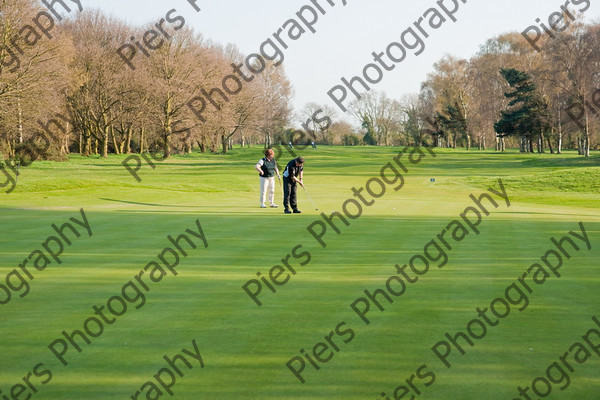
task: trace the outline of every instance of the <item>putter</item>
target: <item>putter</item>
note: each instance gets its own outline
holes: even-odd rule
[[[303,188],[308,197],[312,203],[316,211],[318,211],[318,209],[315,204],[313,200],[304,186],[303,187]]]
[[[20,162],[18,162],[17,165],[17,171],[16,175],[15,186],[18,185],[19,170],[20,168]]]

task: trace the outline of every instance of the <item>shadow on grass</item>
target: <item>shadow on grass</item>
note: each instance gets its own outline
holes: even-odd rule
[[[138,205],[152,206],[159,207],[165,207],[184,208],[188,208],[192,206],[176,205],[155,204],[151,203],[144,203],[128,201],[112,199],[102,198],[100,198],[100,200],[109,201],[113,202],[129,204]]]

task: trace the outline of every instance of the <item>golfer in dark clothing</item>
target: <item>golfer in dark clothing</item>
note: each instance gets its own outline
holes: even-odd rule
[[[284,211],[286,214],[293,213],[290,210],[290,206],[294,213],[301,213],[297,207],[297,184],[304,187],[302,179],[303,179],[303,171],[304,157],[299,157],[290,161],[287,165],[283,173],[284,203]]]

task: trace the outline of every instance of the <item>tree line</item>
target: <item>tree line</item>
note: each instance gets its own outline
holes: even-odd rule
[[[188,103],[208,89],[222,85],[223,77],[231,73],[231,65],[244,62],[243,56],[234,45],[222,46],[187,28],[177,30],[165,28],[170,37],[161,47],[137,58],[134,70],[125,64],[117,50],[132,37],[141,39],[151,26],[131,26],[98,10],[86,10],[73,18],[67,18],[53,29],[51,38],[45,38],[32,45],[30,39],[20,33],[24,22],[44,9],[37,0],[1,0],[0,6],[0,151],[5,159],[34,158],[60,159],[71,153],[106,156],[110,153],[161,152],[167,158],[173,153],[189,153],[195,148],[204,151],[228,151],[234,136],[244,143],[256,143],[273,140],[273,136],[286,130],[292,113],[290,102],[293,90],[283,68],[267,63],[263,72],[238,94],[227,101],[212,95],[215,107],[206,110],[201,121]],[[22,49],[19,68],[10,67],[8,49],[15,45]]]
[[[492,146],[499,151],[505,150],[507,146],[520,148],[522,152],[561,153],[564,148],[577,149],[580,155],[589,156],[590,148],[599,148],[598,135],[600,124],[600,24],[585,24],[581,16],[564,31],[539,40],[534,48],[520,33],[507,33],[486,41],[475,56],[467,60],[447,55],[437,62],[418,93],[406,95],[400,100],[389,98],[384,92],[368,92],[351,105],[351,113],[363,129],[363,142],[376,145],[405,144],[486,149]]]
[[[576,148],[585,156],[597,142],[598,119],[594,118],[596,88],[600,88],[599,25],[587,25],[579,21],[553,39],[546,39],[539,53],[518,33],[508,33],[487,41],[475,57],[465,60],[448,55],[434,65],[419,93],[406,95],[399,100],[389,98],[384,92],[370,91],[350,106],[356,126],[338,117],[332,106],[310,103],[295,113],[291,105],[293,88],[282,67],[267,61],[261,73],[240,91],[226,100],[217,95],[206,97],[210,88],[223,87],[223,80],[235,66],[244,63],[244,55],[233,45],[223,46],[186,27],[168,31],[169,38],[157,49],[135,58],[135,69],[125,64],[117,50],[134,38],[141,38],[153,25],[133,26],[97,10],[86,10],[57,24],[50,34],[35,41],[23,33],[23,24],[44,9],[37,0],[0,0],[0,160],[65,159],[68,154],[99,155],[156,152],[166,158],[173,154],[189,153],[196,149],[203,152],[227,152],[235,142],[241,145],[291,143],[308,140],[331,145],[404,145],[503,149],[518,146],[524,151],[561,152],[563,148]],[[205,109],[200,120],[189,102],[201,95],[214,103]],[[292,128],[293,120],[305,121],[299,129]],[[14,62],[15,48],[19,50],[19,67]]]

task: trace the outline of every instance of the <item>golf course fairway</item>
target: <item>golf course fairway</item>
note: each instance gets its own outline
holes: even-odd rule
[[[583,158],[570,151],[560,155],[435,149],[413,164],[404,153],[405,172],[395,160],[401,148],[319,146],[296,152],[305,158],[304,183],[319,212],[301,189],[298,193],[300,214],[284,215],[281,190],[277,181],[275,200],[279,208],[259,209],[257,175],[253,166],[262,156],[262,147],[235,149],[226,155],[197,153],[141,165],[138,182],[122,165],[127,156],[91,157],[72,156],[68,162],[37,162],[21,170],[16,190],[0,199],[0,302],[1,321],[0,398],[45,400],[116,399],[345,399],[507,400],[523,398],[519,386],[532,398],[592,400],[600,393],[600,334],[587,334],[600,320],[600,156]],[[454,221],[467,225],[461,216],[485,192],[497,202],[497,208],[484,198],[489,215],[480,210],[481,221],[460,241],[447,232],[446,263],[425,258],[423,249]],[[59,236],[52,224],[58,227],[74,219],[82,221],[83,211],[92,235],[81,225],[71,222],[81,237],[66,229],[63,253],[43,267],[18,266],[36,250],[58,245],[46,239]],[[190,231],[195,248],[183,241],[176,268],[137,275],[149,265],[161,265],[159,256],[177,236]],[[363,191],[369,207],[352,193],[381,173],[388,162],[402,174],[403,184],[370,185],[381,194],[377,199]],[[414,282],[387,280],[412,260],[419,274],[403,269]],[[564,256],[554,243],[567,235],[580,248]],[[324,221],[335,211],[345,216],[347,224],[337,218],[333,221],[340,233]],[[323,246],[307,228],[317,221],[312,232],[324,226]],[[469,336],[472,346],[462,336],[456,339],[464,354],[447,338],[461,332]],[[242,286],[260,291],[260,307]],[[180,354],[187,358],[174,361],[181,375],[164,359]],[[548,249],[561,255],[561,266],[552,271],[541,258],[556,267],[558,260]],[[285,152],[278,161],[281,170],[293,157]],[[383,310],[365,294],[384,288],[375,298]],[[78,329],[87,338],[75,335],[71,344],[65,337]],[[366,321],[357,313],[369,303]],[[173,265],[175,256],[168,251],[162,255]],[[503,186],[508,202],[489,190],[501,192]],[[113,317],[106,304],[123,313]],[[391,183],[394,173],[388,167],[386,177]],[[583,238],[582,226],[590,246],[569,231]],[[96,312],[102,306],[108,323]],[[488,309],[485,320],[477,309]],[[386,281],[397,294],[387,292]],[[352,217],[343,214],[344,203]],[[490,306],[505,317],[496,317]]]

